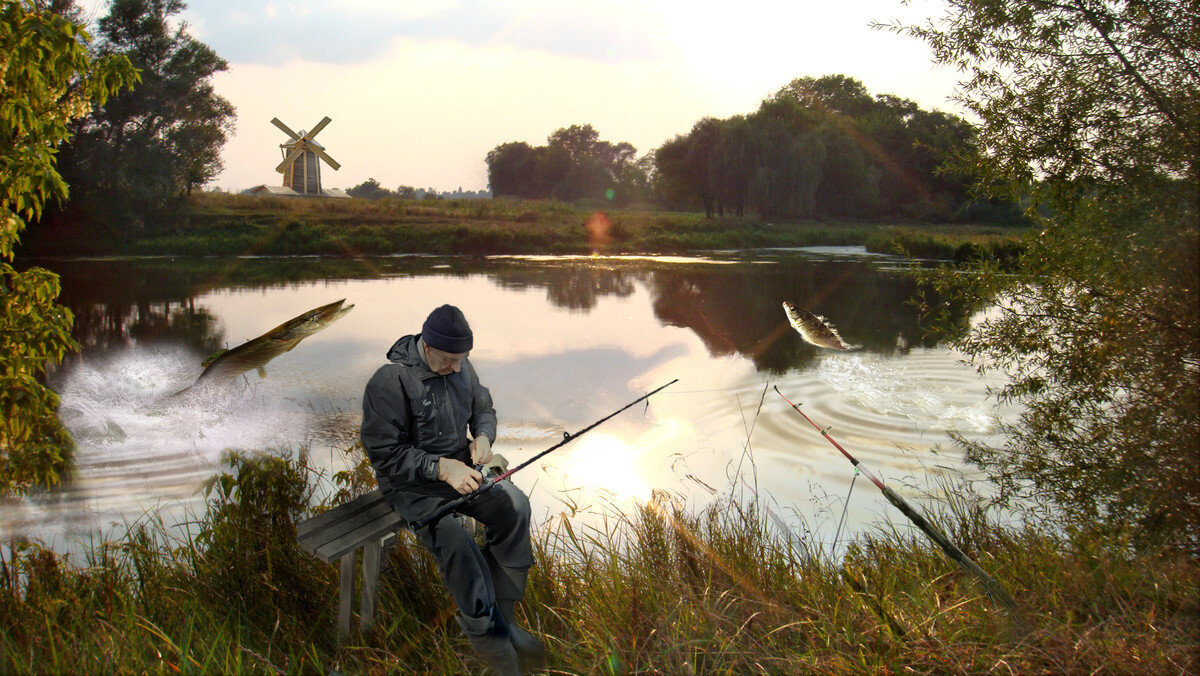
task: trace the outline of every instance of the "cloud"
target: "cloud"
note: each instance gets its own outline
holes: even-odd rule
[[[455,0],[422,0],[418,1],[376,0],[341,0],[338,6],[340,10],[366,15],[377,16],[397,15],[409,18],[418,18],[432,15],[458,7],[460,3]],[[325,6],[329,3],[308,3],[314,6]]]
[[[657,15],[639,3],[629,1],[601,3],[576,1],[538,2],[527,0],[474,0],[461,4],[452,0],[428,0],[424,2],[396,2],[392,0],[344,0],[336,5],[312,0],[249,3],[236,0],[213,0],[192,6],[186,14],[197,36],[233,64],[278,64],[292,60],[347,65],[360,63],[381,57],[398,38],[430,42],[448,40],[475,47],[504,45],[551,55],[608,63],[657,58],[672,53],[669,45],[656,36],[661,33]]]
[[[658,36],[662,33],[661,19],[642,5],[627,2],[591,3],[573,3],[555,2],[532,6],[512,16],[504,26],[488,40],[489,45],[505,45],[560,56],[565,56],[606,63],[667,58],[675,54],[674,48]]]
[[[325,114],[334,120],[319,137],[329,154],[342,164],[341,171],[322,171],[323,184],[348,188],[372,176],[391,189],[402,184],[443,189],[486,187],[486,152],[506,141],[525,141],[541,146],[552,131],[573,124],[591,123],[607,141],[630,141],[643,153],[696,121],[696,110],[729,115],[713,107],[727,102],[706,99],[702,88],[674,63],[594,63],[563,56],[553,57],[508,46],[473,48],[451,41],[423,42],[399,39],[383,57],[351,67],[295,61],[280,65],[241,65],[219,75],[214,84],[238,109],[237,134],[222,151],[226,170],[217,182],[228,189],[281,181],[274,171],[284,136],[268,122],[275,116],[294,129],[309,128]]]

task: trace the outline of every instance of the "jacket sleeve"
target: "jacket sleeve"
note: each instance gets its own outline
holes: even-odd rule
[[[472,410],[469,427],[473,438],[477,438],[482,435],[488,437],[490,442],[494,442],[497,434],[497,418],[490,392],[487,388],[481,385],[478,377],[472,365],[470,371],[470,380],[472,391]]]
[[[385,365],[374,374],[367,384],[363,398],[363,418],[360,437],[365,451],[375,471],[382,488],[391,488],[437,480],[437,457],[423,451],[414,445],[409,423],[408,401],[399,380],[398,365]]]

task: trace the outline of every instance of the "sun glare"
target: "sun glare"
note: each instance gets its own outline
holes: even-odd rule
[[[650,497],[651,489],[639,475],[636,462],[639,451],[621,440],[604,434],[597,434],[580,440],[566,463],[565,474],[567,481],[584,487],[610,492],[618,499],[646,500]]]

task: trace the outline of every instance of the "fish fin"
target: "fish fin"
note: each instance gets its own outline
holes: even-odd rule
[[[835,349],[844,350],[849,350],[856,349],[862,346],[854,346],[847,343],[845,341],[840,335],[836,327],[826,318],[822,316],[817,316],[817,317],[839,345],[831,346]]]
[[[260,378],[265,378],[267,374],[265,368],[266,367],[257,367],[257,372]]]
[[[836,326],[827,318],[816,314],[816,318],[832,333],[840,339]]]
[[[218,349],[205,359],[201,364],[202,367],[207,367],[213,363],[219,356],[227,351],[226,349]]]

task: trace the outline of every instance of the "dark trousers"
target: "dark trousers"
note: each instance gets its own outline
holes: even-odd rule
[[[459,519],[448,515],[416,532],[418,538],[432,553],[448,589],[461,613],[471,617],[482,617],[496,602],[495,590],[485,556]],[[487,554],[498,564],[507,568],[525,570],[534,564],[529,530],[531,510],[527,496],[509,481],[503,481],[457,511],[473,518],[485,526]],[[411,521],[431,513],[443,504],[461,496],[447,484],[437,481],[407,490],[390,491],[386,498],[401,515]]]

